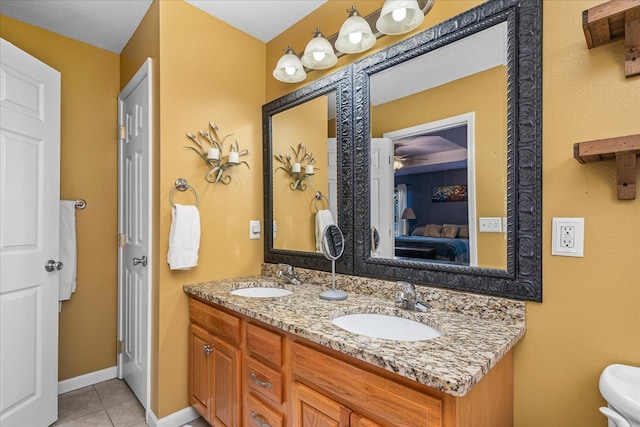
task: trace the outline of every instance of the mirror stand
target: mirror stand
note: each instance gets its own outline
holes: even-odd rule
[[[320,293],[319,297],[324,300],[329,300],[333,301],[346,299],[349,296],[347,292],[336,289],[335,261],[341,256],[344,250],[344,238],[340,229],[335,225],[329,225],[323,230],[322,247],[322,251],[327,259],[331,260],[332,272],[332,288]]]

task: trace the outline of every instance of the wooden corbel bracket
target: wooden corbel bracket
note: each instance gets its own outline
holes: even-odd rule
[[[589,49],[596,47],[624,38],[625,42],[625,75],[629,77],[640,73],[640,0],[612,0],[584,11],[583,12],[583,28],[587,44]]]
[[[583,163],[598,161],[610,158],[616,158],[617,174],[617,192],[619,200],[631,200],[636,198],[636,159],[640,154],[640,134],[632,135],[605,139],[582,142],[574,144],[574,157],[578,162]]]

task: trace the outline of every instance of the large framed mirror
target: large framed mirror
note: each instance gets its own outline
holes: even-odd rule
[[[265,262],[284,263],[299,267],[330,271],[332,263],[323,256],[321,243],[323,227],[335,223],[342,230],[345,239],[344,254],[336,264],[337,271],[352,274],[353,270],[352,119],[352,67],[346,67],[263,106],[263,166],[265,189],[264,197],[265,239]]]
[[[541,301],[541,37],[542,5],[540,0],[502,0],[486,2],[473,9],[354,63],[354,249],[354,274],[398,280],[526,300]]]

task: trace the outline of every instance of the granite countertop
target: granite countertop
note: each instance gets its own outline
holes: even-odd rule
[[[317,296],[327,286],[306,283],[300,286],[284,285],[279,280],[257,276],[196,283],[183,286],[185,292],[321,345],[390,371],[453,396],[464,396],[525,334],[523,303],[504,300],[511,311],[516,307],[517,316],[490,316],[472,315],[456,310],[432,308],[427,314],[395,308],[393,299],[370,294],[351,292],[345,301],[323,301]],[[379,339],[353,334],[332,324],[331,320],[339,315],[364,312],[390,314],[420,321],[441,331],[443,335],[432,340],[411,342]],[[231,289],[253,286],[274,286],[286,288],[294,292],[289,296],[274,298],[250,298],[228,294]],[[463,294],[465,299],[464,305],[469,306],[469,294]],[[496,299],[479,296],[484,301]],[[338,281],[338,288],[344,289]]]

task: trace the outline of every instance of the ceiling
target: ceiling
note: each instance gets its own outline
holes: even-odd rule
[[[0,0],[0,13],[18,20],[115,53],[120,53],[138,26],[153,1],[150,0]],[[327,1],[328,0],[185,0],[186,2],[266,43]]]

